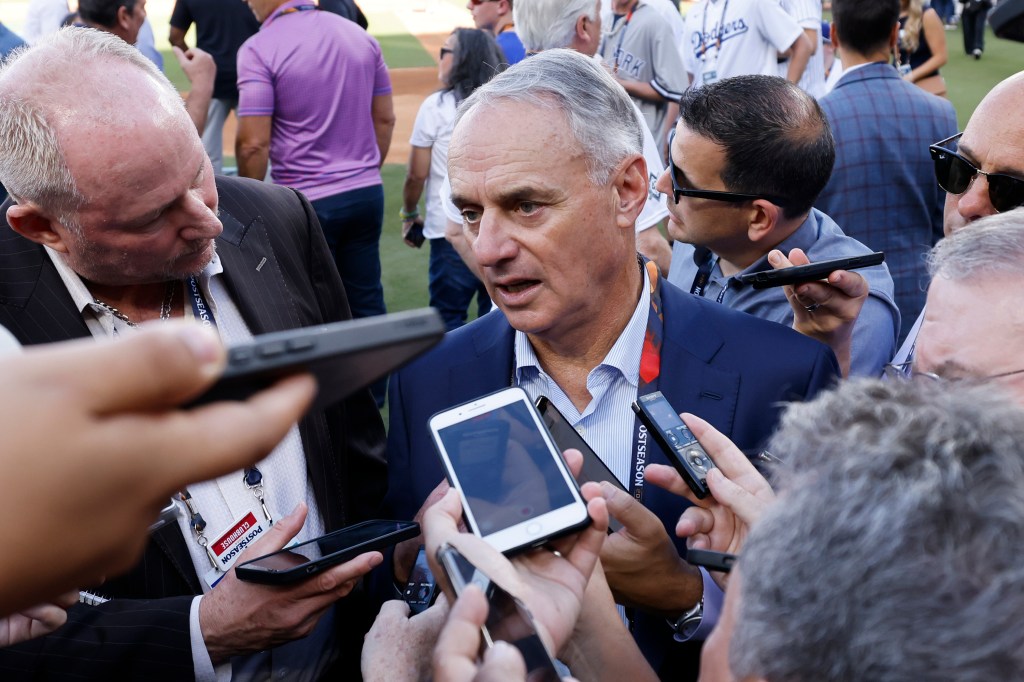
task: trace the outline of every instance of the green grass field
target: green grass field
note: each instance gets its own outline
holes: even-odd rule
[[[424,306],[427,302],[427,250],[411,249],[401,241],[398,213],[405,168],[398,164],[387,164],[383,170],[386,204],[384,231],[381,243],[381,253],[386,301],[389,309],[395,311]],[[950,98],[957,110],[961,126],[965,124],[978,102],[991,87],[1024,66],[1024,45],[996,39],[990,33],[986,41],[986,50],[983,60],[977,61],[962,54],[962,34],[958,30],[946,32],[949,48],[949,63],[942,69],[949,87]],[[380,42],[387,63],[391,69],[430,66],[435,63],[415,37],[408,32],[394,10],[376,9],[371,0],[362,2],[371,24],[371,31]],[[181,89],[187,89],[187,82],[167,44],[166,28],[173,5],[173,0],[148,0],[147,11],[155,30],[157,46],[164,54],[166,75]],[[0,20],[15,28],[20,26],[27,0],[0,0]],[[465,0],[442,0],[455,7],[465,7]],[[187,41],[191,44],[194,39],[190,34]]]

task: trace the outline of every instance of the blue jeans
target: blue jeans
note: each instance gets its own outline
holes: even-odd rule
[[[353,318],[362,318],[386,313],[381,276],[379,245],[382,232],[384,202],[383,185],[375,185],[316,200],[311,202],[343,282]],[[386,378],[374,384],[370,389],[379,405],[383,405],[386,389]]]
[[[478,318],[491,310],[491,301],[485,287],[465,264],[456,251],[444,237],[430,240],[429,279],[430,305],[438,309],[449,331],[466,324],[468,309],[475,294],[477,298]]]
[[[953,0],[932,0],[931,4],[931,8],[934,9],[944,24],[948,24],[954,13],[955,8]]]

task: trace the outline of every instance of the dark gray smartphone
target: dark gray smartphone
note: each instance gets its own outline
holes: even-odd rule
[[[272,585],[287,585],[302,581],[331,567],[352,559],[364,552],[383,549],[420,534],[419,524],[411,521],[371,520],[354,525],[255,559],[239,565],[234,569],[239,580]]]
[[[661,447],[669,462],[674,466],[688,486],[699,499],[705,498],[709,493],[706,482],[707,471],[715,467],[714,463],[660,391],[656,391],[640,397],[633,403],[632,408]]]
[[[754,289],[759,289],[804,283],[823,279],[833,272],[839,270],[853,270],[878,265],[884,261],[884,252],[874,252],[869,254],[817,262],[805,265],[738,275],[736,279],[745,284],[751,284]]]
[[[546,396],[540,396],[535,403],[559,450],[563,451],[570,448],[578,449],[583,454],[583,465],[578,479],[579,483],[606,481],[621,490],[628,493],[623,485],[564,416]],[[622,524],[609,516],[609,533],[622,529]]]
[[[312,372],[317,379],[318,391],[313,408],[326,407],[365,387],[420,355],[440,341],[446,330],[440,315],[432,308],[422,309],[265,334],[228,348],[228,362],[224,373],[210,389],[190,404],[195,405],[222,400],[243,400],[286,376],[302,372]]]
[[[495,641],[504,641],[516,647],[525,659],[528,682],[560,682],[560,678],[555,664],[536,630],[532,616],[524,604],[491,580],[486,574],[474,565],[453,547],[445,543],[438,549],[437,557],[457,597],[469,584],[477,584],[487,598],[489,607],[488,616],[482,631],[484,646],[491,647]]]

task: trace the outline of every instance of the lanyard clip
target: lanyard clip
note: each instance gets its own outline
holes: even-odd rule
[[[273,520],[268,508],[265,503],[263,480],[263,476],[259,469],[254,466],[243,471],[243,481],[245,485],[253,494],[260,504],[262,511],[269,525],[273,526]]]

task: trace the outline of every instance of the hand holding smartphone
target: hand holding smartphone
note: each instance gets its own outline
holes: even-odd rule
[[[371,520],[344,528],[340,530],[278,551],[238,565],[235,569],[236,575],[240,580],[271,585],[288,585],[307,579],[332,567],[350,560],[365,552],[382,549],[420,534],[419,523],[407,521]]]
[[[501,552],[508,554],[540,545],[554,538],[581,530],[591,522],[578,486],[536,409],[522,389],[508,388],[441,412],[430,418],[429,427],[450,483],[461,495],[466,523],[471,530]]]
[[[660,391],[640,396],[632,406],[640,421],[644,424],[688,486],[697,498],[702,499],[708,496],[710,492],[706,483],[707,472],[716,466],[699,442],[688,429],[675,410]]]
[[[526,662],[527,678],[531,682],[560,682],[555,663],[537,632],[532,615],[523,603],[491,580],[485,573],[475,566],[451,545],[445,544],[438,549],[437,560],[442,567],[456,595],[461,594],[469,584],[477,585],[488,600],[488,617],[482,629],[483,647],[489,648],[497,641],[504,641],[516,647]]]
[[[823,261],[800,266],[794,266],[739,275],[736,279],[745,284],[751,284],[754,289],[759,289],[804,283],[823,279],[833,272],[839,270],[851,270],[880,265],[884,260],[884,252],[874,252],[869,254]]]

